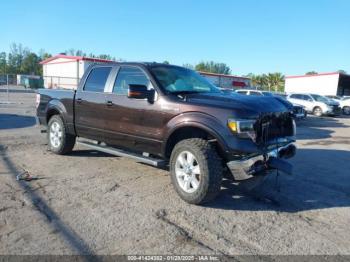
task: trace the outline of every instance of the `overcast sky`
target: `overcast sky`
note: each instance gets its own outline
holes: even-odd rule
[[[270,0],[244,0],[239,1],[229,0],[206,1],[202,0],[183,0],[163,1],[159,0],[89,1],[43,1],[39,0],[27,1],[10,0],[1,2],[0,31],[0,51],[8,52],[11,42],[21,43],[36,52],[42,48],[50,53],[55,54],[71,48],[80,49],[88,53],[92,52],[97,54],[104,53],[130,61],[162,61],[167,60],[174,64],[197,63],[203,60],[210,60],[227,63],[231,68],[233,74],[262,73],[279,71],[287,75],[302,74],[308,71],[329,72],[343,69],[350,73],[350,0],[311,0],[307,1],[295,0],[286,1]]]

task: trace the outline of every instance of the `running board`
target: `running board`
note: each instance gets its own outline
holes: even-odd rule
[[[164,167],[167,163],[168,162],[164,160],[151,157],[147,157],[140,155],[136,153],[126,151],[121,149],[117,149],[115,148],[86,141],[76,141],[77,144],[82,145],[89,148],[94,150],[99,151],[117,156],[123,157],[127,157],[135,160],[135,161],[151,165],[157,167]]]

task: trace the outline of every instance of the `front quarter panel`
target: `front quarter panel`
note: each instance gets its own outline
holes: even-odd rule
[[[249,139],[242,139],[237,137],[231,132],[227,126],[222,123],[226,121],[222,121],[210,115],[204,113],[194,112],[186,112],[188,113],[183,113],[175,117],[166,125],[165,134],[165,138],[163,147],[162,152],[165,153],[166,143],[171,135],[180,128],[185,127],[195,127],[200,128],[206,131],[210,134],[216,139],[226,158],[230,158],[235,153],[254,153],[259,151],[259,150],[253,141]]]

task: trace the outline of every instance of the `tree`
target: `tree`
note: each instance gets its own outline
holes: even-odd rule
[[[48,53],[43,49],[40,49],[38,53],[32,52],[28,47],[24,47],[20,44],[13,43],[10,47],[10,51],[7,55],[4,51],[0,53],[0,74],[33,74],[42,75],[42,67],[39,63],[44,60],[50,58],[52,55]],[[86,53],[79,49],[77,50],[72,48],[64,52],[69,55],[80,56],[86,56]],[[110,55],[106,54],[94,55],[96,54],[90,54],[90,57],[116,61],[116,58]],[[117,60],[122,61],[122,58]]]
[[[41,60],[39,56],[32,52],[25,56],[22,62],[20,69],[20,73],[24,74],[39,75],[41,74],[41,66],[39,63]]]
[[[249,73],[249,74],[245,76],[251,79],[251,85],[259,89],[264,89],[266,85],[266,75],[256,75],[252,73]]]
[[[30,52],[28,48],[24,48],[21,44],[12,43],[10,47],[10,52],[8,56],[8,73],[10,73],[15,74],[20,73],[20,69],[23,61],[24,59]]]
[[[195,66],[195,70],[205,72],[214,73],[225,74],[229,74],[231,73],[231,69],[224,63],[217,63],[213,61],[208,61],[210,62],[201,62]]]
[[[194,66],[192,64],[186,63],[182,65],[183,67],[193,70],[194,68]]]
[[[276,92],[281,91],[283,91],[284,87],[284,77],[281,73],[275,72],[277,73],[269,73],[267,76],[267,86],[269,91],[273,91],[272,90]]]
[[[314,75],[318,74],[318,73],[314,71],[309,71],[311,72],[308,72],[304,75]]]
[[[115,58],[109,55],[105,54],[101,54],[96,57],[96,58],[108,60],[112,60],[115,61]]]
[[[64,53],[68,54],[66,55],[77,56],[86,56],[86,53],[81,50],[77,50],[73,48],[70,49],[65,51]]]
[[[284,76],[280,73],[276,72],[278,73],[271,73],[259,75],[255,75],[251,73],[247,75],[251,80],[251,85],[259,89],[272,91],[279,92],[283,91],[284,89]]]
[[[0,74],[6,74],[7,72],[7,56],[6,52],[1,52],[0,55]]]
[[[47,59],[51,57],[52,57],[52,55],[46,52],[45,51],[44,49],[40,49],[38,55],[40,59],[40,61],[46,60]]]
[[[348,73],[344,70],[338,70],[337,72],[341,74],[346,74]]]
[[[169,61],[165,60],[164,62],[163,60],[163,64],[170,64]]]

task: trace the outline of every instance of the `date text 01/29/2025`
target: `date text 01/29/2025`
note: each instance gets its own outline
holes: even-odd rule
[[[140,255],[133,255],[131,256],[127,256],[127,260],[130,261],[218,261],[220,260],[218,256],[208,255],[196,255],[198,256],[191,255],[187,256],[181,255],[164,255],[166,256],[160,255],[144,255],[146,256]]]

